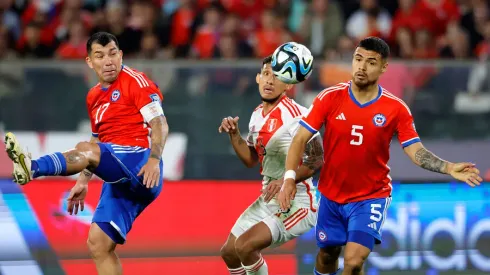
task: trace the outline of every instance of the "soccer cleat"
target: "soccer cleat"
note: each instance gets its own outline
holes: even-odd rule
[[[31,155],[27,153],[27,154],[22,150],[19,143],[16,139],[15,135],[12,133],[6,133],[4,142],[6,146],[6,151],[9,157],[14,163],[14,169],[12,174],[13,178],[13,181],[21,185],[23,185],[27,183],[33,179],[32,175],[31,166],[32,161],[31,160]]]

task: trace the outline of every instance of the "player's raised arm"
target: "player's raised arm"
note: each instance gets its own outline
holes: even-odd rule
[[[245,141],[242,137],[239,130],[238,123],[239,117],[232,118],[233,117],[224,117],[221,124],[218,129],[219,133],[227,132],[229,136],[231,143],[236,154],[245,165],[249,168],[256,166],[258,162],[258,155],[253,146],[253,143]]]
[[[479,175],[480,172],[473,163],[466,162],[458,163],[453,163],[442,159],[424,147],[415,129],[413,118],[408,107],[403,102],[398,118],[397,132],[399,141],[405,152],[413,162],[420,167],[429,171],[444,174],[448,174],[456,179],[464,182],[473,187],[476,185],[480,185],[482,179]]]

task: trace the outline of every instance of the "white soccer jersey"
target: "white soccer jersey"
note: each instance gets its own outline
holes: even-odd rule
[[[252,114],[249,125],[249,132],[247,138],[247,144],[255,148],[258,154],[261,167],[261,173],[263,176],[263,187],[264,189],[271,180],[282,178],[285,172],[285,164],[288,151],[293,138],[299,127],[299,122],[303,116],[308,112],[308,109],[300,105],[288,97],[284,96],[277,105],[267,114],[264,115],[262,105],[259,105]],[[297,192],[295,201],[300,204],[311,208],[314,212],[316,207],[315,196],[315,190],[312,181],[312,177],[300,183],[297,184]],[[270,203],[277,203],[274,199]]]

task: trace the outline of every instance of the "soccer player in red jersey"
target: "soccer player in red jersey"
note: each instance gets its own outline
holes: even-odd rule
[[[122,52],[119,48],[118,41],[112,34],[100,32],[93,35],[87,42],[87,64],[98,75],[99,83],[88,92],[87,105],[93,133],[90,142],[79,142],[74,149],[62,153],[58,152],[32,161],[30,155],[24,152],[13,134],[7,132],[5,139],[7,153],[14,163],[14,181],[21,185],[42,176],[71,175],[81,173],[68,198],[68,212],[72,214],[84,209],[84,200],[88,190],[88,182],[94,173],[105,181],[102,190],[99,203],[94,214],[88,237],[88,247],[97,268],[98,274],[122,274],[122,267],[115,252],[116,244],[123,244],[136,218],[161,192],[163,163],[161,157],[168,134],[168,125],[164,116],[161,102],[163,98],[158,86],[143,74],[122,64]]]
[[[424,148],[414,126],[413,118],[407,105],[401,100],[378,85],[378,79],[388,68],[389,47],[381,38],[369,37],[360,42],[355,51],[352,62],[352,80],[326,89],[315,98],[309,112],[300,123],[302,125],[294,137],[288,153],[283,186],[278,196],[279,203],[283,210],[289,209],[291,200],[296,194],[295,174],[307,141],[325,125],[324,142],[324,164],[321,170],[318,188],[321,194],[316,231],[317,244],[320,249],[316,259],[315,275],[338,274],[338,260],[341,249],[345,245],[343,275],[362,274],[363,265],[375,244],[381,243],[381,231],[391,199],[392,188],[388,165],[390,144],[395,133],[405,152],[415,164],[429,171],[447,174],[472,186],[479,185],[482,180],[476,167],[471,163],[453,163],[443,160]]]

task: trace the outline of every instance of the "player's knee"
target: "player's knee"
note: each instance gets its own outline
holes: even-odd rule
[[[232,258],[236,258],[236,254],[234,244],[230,244],[227,242],[221,247],[220,252],[221,257],[226,261],[227,259]]]
[[[341,247],[330,247],[326,248],[321,248],[318,253],[318,260],[324,265],[328,265],[335,264],[339,257],[341,252]]]
[[[90,256],[94,259],[98,259],[103,258],[114,251],[114,246],[113,246],[97,236],[94,236],[94,234],[89,234],[89,238],[87,240],[87,245],[89,250]]]
[[[75,147],[78,151],[85,152],[87,152],[93,150],[94,143],[86,142],[79,142]]]
[[[359,256],[345,256],[344,261],[344,269],[348,269],[348,270],[360,272],[361,271],[365,260],[363,257]]]
[[[237,255],[241,257],[247,256],[255,251],[255,249],[250,241],[248,241],[244,238],[238,238],[235,242],[235,250]]]

